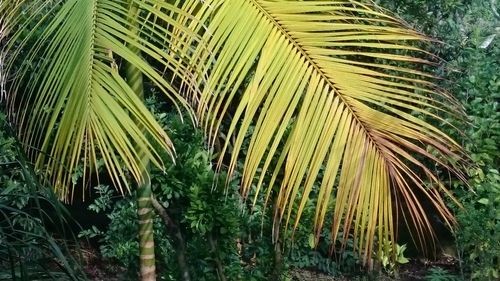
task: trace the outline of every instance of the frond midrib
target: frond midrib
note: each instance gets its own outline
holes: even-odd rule
[[[375,148],[380,156],[384,159],[386,163],[390,163],[384,154],[379,146],[379,143],[375,141],[366,126],[364,122],[361,121],[355,113],[352,105],[347,102],[345,98],[340,93],[333,83],[326,75],[321,69],[315,61],[309,55],[306,51],[287,31],[257,0],[250,0],[256,8],[260,10],[275,27],[280,31],[282,35],[286,37],[289,42],[299,51],[306,60],[314,69],[320,76],[331,88],[335,94],[339,97],[341,101],[346,107],[355,120],[361,127],[363,131],[368,138],[370,143],[374,144]]]
[[[87,82],[87,93],[91,93],[92,91],[92,72],[93,74],[94,69],[95,49],[96,32],[97,26],[97,16],[98,12],[97,1],[95,0],[91,0],[93,1],[92,10],[92,25],[90,37],[91,37],[90,49],[89,58],[89,72],[91,75],[88,76],[89,78]]]

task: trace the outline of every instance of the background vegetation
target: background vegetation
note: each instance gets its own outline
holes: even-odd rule
[[[446,78],[441,85],[454,95],[464,104],[470,125],[462,128],[463,135],[456,135],[455,138],[460,140],[471,156],[473,164],[468,171],[471,187],[475,193],[468,192],[467,188],[457,183],[455,191],[464,205],[464,209],[456,209],[460,226],[455,234],[457,251],[457,257],[461,262],[461,268],[469,278],[480,280],[494,280],[499,278],[500,258],[500,180],[498,167],[500,167],[500,22],[499,10],[500,4],[496,1],[450,0],[427,1],[423,0],[413,1],[379,1],[381,5],[397,13],[417,29],[443,42],[434,46],[433,52],[444,60],[442,69],[437,73]]]

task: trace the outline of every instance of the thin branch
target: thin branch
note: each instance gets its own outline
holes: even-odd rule
[[[177,258],[183,281],[191,281],[189,270],[186,259],[186,255],[185,242],[179,227],[171,218],[164,207],[158,202],[154,196],[151,196],[152,204],[157,214],[161,217],[165,224],[170,236],[174,239],[174,243],[176,251]]]
[[[224,268],[220,259],[219,254],[217,250],[216,242],[213,237],[211,232],[208,236],[208,240],[210,245],[211,251],[212,252],[213,252],[214,257],[214,261],[216,265],[217,269],[217,273],[220,281],[227,281],[227,280],[224,273]]]

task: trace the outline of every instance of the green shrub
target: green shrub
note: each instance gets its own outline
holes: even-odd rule
[[[122,278],[127,278],[131,280],[136,280],[139,267],[139,244],[137,238],[138,228],[137,209],[135,197],[131,196],[124,197],[117,200],[114,190],[105,185],[100,185],[95,188],[97,196],[94,200],[93,203],[89,205],[88,209],[97,213],[104,213],[111,220],[106,229],[100,229],[95,226],[80,232],[79,237],[95,238],[99,238],[99,247],[102,257],[109,262],[115,262],[124,267],[127,271]],[[157,261],[160,268],[160,272],[167,272],[172,276],[161,280],[177,280],[174,276],[176,272],[175,256],[173,254],[174,251],[167,236],[163,223],[159,218],[155,218],[154,225],[155,243],[157,255]]]
[[[492,169],[484,176],[479,176],[473,179],[476,189],[476,194],[465,198],[464,209],[458,212],[458,219],[460,224],[460,228],[456,235],[458,250],[462,257],[465,264],[465,268],[471,271],[471,278],[475,280],[498,280],[500,276],[500,176],[497,170]]]
[[[39,181],[36,174],[20,149],[19,145],[6,124],[4,115],[0,114],[0,280],[84,280],[85,278],[78,261],[72,257],[69,243],[76,242],[68,230],[68,212],[55,196],[53,192]],[[68,239],[67,243],[64,239]]]
[[[500,41],[495,39],[488,48],[484,49],[471,46],[465,50],[457,60],[457,64],[465,70],[455,88],[466,108],[472,127],[466,131],[467,137],[464,141],[465,147],[470,153],[474,165],[468,171],[470,179],[469,183],[474,193],[469,192],[457,193],[465,208],[457,210],[459,228],[456,234],[458,250],[461,254],[465,270],[471,273],[471,278],[475,280],[495,280],[499,279],[500,257],[500,178],[498,170],[500,163],[500,151],[498,147],[500,140],[500,61],[494,58],[500,57]]]

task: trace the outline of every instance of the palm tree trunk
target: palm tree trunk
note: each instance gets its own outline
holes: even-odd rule
[[[152,193],[150,177],[148,172],[149,160],[144,158],[142,162],[144,168],[142,177],[142,181],[138,183],[137,190],[137,200],[139,224],[139,240],[140,262],[140,272],[142,281],[156,281],[155,253],[154,250],[155,245],[154,241],[153,226],[154,213],[151,198]],[[142,72],[131,63],[126,62],[124,68],[127,82],[137,95],[142,99],[144,98],[143,79]],[[129,16],[136,19],[140,14],[137,6],[130,2]],[[140,56],[140,49],[131,45],[128,46],[130,50]],[[138,34],[139,27],[135,26],[135,33]]]
[[[151,185],[149,177],[146,182],[143,182],[137,187],[139,226],[139,238],[140,260],[140,265],[141,281],[152,281],[156,280],[155,255],[154,248],[153,223],[154,214],[151,199]]]

